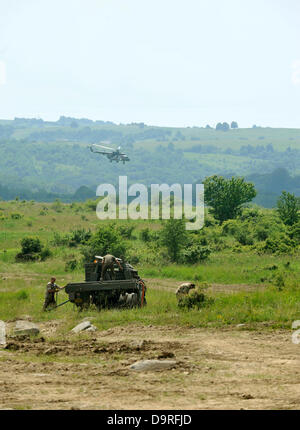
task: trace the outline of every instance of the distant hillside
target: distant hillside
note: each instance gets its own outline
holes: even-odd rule
[[[143,123],[135,124],[119,125],[109,122],[61,117],[57,122],[47,122],[40,119],[26,119],[18,118],[13,121],[0,121],[0,184],[8,190],[22,190],[31,193],[49,193],[47,199],[57,195],[72,196],[83,184],[94,191],[99,183],[109,183],[116,184],[120,175],[127,175],[129,183],[143,183],[147,185],[154,183],[193,183],[210,175],[217,174],[227,176],[236,175],[254,178],[267,201],[267,195],[278,194],[285,187],[299,195],[300,155],[300,129],[273,129],[269,128],[233,129],[226,131],[198,127],[176,128],[147,126]],[[111,163],[105,158],[89,151],[89,144],[108,139],[114,147],[120,145],[129,156],[131,161],[127,165]],[[284,168],[290,180],[285,182],[284,177],[272,176],[267,180],[265,176],[279,168]]]

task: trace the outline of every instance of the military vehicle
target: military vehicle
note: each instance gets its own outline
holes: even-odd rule
[[[122,260],[118,259],[121,264],[121,269],[116,263],[114,269],[115,279],[111,279],[111,275],[107,272],[104,280],[100,280],[100,274],[98,268],[102,263],[102,257],[96,256],[94,262],[85,264],[85,281],[77,283],[69,283],[64,288],[70,299],[56,307],[58,307],[68,302],[74,303],[80,310],[95,304],[99,311],[101,308],[120,307],[141,307],[146,305],[146,287],[144,282],[140,277],[135,269],[128,263],[124,263]]]
[[[90,146],[90,148],[91,152],[98,153],[104,155],[108,158],[110,162],[114,161],[118,163],[122,161],[124,165],[126,161],[130,161],[129,157],[125,154],[126,153],[121,152],[121,148],[120,146],[116,149],[109,147],[97,144],[94,144]]]

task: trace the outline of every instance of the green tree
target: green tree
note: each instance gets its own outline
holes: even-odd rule
[[[166,222],[162,230],[161,237],[162,244],[167,248],[171,261],[176,262],[178,261],[180,252],[184,245],[187,239],[187,234],[185,226],[185,221],[182,219],[174,219],[172,218]]]
[[[238,123],[236,121],[232,121],[231,125],[231,129],[238,129]]]
[[[295,196],[294,194],[289,193],[285,191],[283,191],[277,202],[277,209],[280,217],[284,224],[291,226],[297,223],[299,219],[298,208],[299,210],[299,205],[298,200]]]
[[[211,211],[216,219],[221,222],[235,218],[242,213],[242,205],[252,200],[256,195],[254,184],[245,182],[244,178],[237,178],[233,177],[230,179],[215,175],[205,179],[204,186],[205,203],[211,207]]]
[[[84,257],[85,262],[90,262],[94,260],[95,255],[103,256],[107,254],[112,254],[119,258],[125,258],[125,247],[121,236],[117,228],[113,225],[110,225],[106,227],[100,227],[92,236],[88,241],[86,245],[82,249],[82,253]]]

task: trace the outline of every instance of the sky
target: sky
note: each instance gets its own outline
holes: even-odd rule
[[[120,123],[143,122],[150,125],[171,126],[175,127],[215,125],[219,122],[237,121],[240,127],[250,127],[254,124],[262,126],[300,128],[300,0],[26,0],[0,0],[0,119],[11,119],[15,117],[39,118],[56,121],[61,115]]]

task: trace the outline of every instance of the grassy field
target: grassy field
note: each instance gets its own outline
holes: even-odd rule
[[[103,329],[120,325],[140,324],[167,325],[173,324],[190,327],[213,326],[218,327],[244,323],[254,328],[257,324],[266,323],[268,327],[290,327],[293,320],[300,319],[300,267],[298,250],[291,255],[258,254],[246,246],[235,251],[232,237],[226,238],[227,246],[219,251],[214,250],[206,261],[195,265],[173,264],[164,259],[156,250],[140,239],[140,231],[147,226],[152,231],[160,232],[161,221],[125,221],[126,225],[133,223],[134,228],[131,238],[124,241],[130,256],[139,255],[139,262],[135,264],[141,276],[148,281],[147,305],[144,309],[110,310],[98,312],[92,309],[79,313],[70,303],[50,313],[42,312],[45,285],[53,274],[57,277],[57,283],[62,286],[70,282],[84,280],[84,269],[81,263],[81,247],[57,246],[53,241],[56,233],[65,234],[77,228],[89,229],[93,232],[100,226],[110,222],[106,221],[100,222],[92,210],[79,210],[79,205],[71,205],[63,204],[57,208],[54,204],[44,204],[29,202],[12,201],[0,203],[0,318],[6,320],[14,319],[24,315],[29,315],[36,321],[62,319],[66,322],[61,330],[62,335],[83,317],[92,315],[98,328]],[[179,310],[174,291],[181,281],[193,281],[199,285],[206,283],[212,286],[207,290],[207,294],[215,299],[213,304],[199,310]],[[27,263],[15,263],[15,256],[20,250],[21,238],[36,236],[51,250],[52,256],[46,260]],[[72,271],[66,271],[66,262],[76,259],[78,266]],[[166,279],[169,288],[155,288]],[[65,301],[66,294],[60,293],[59,302]],[[221,291],[213,287],[219,284],[225,288]],[[246,290],[248,285],[254,287],[251,291]]]

